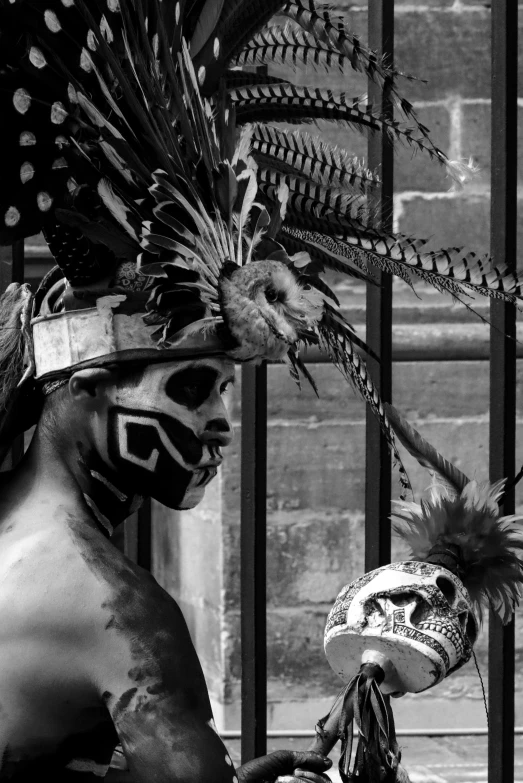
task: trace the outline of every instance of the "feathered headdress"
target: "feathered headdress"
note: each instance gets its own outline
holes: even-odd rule
[[[509,621],[521,595],[523,579],[523,532],[512,523],[523,520],[521,515],[500,516],[499,506],[504,493],[505,479],[491,484],[472,481],[437,452],[390,404],[386,404],[387,417],[398,439],[412,456],[432,474],[431,498],[417,503],[396,502],[393,517],[401,522],[394,528],[410,547],[413,560],[440,564],[455,574],[467,589],[477,618],[481,621],[483,607],[489,607],[498,613],[504,623]]]
[[[326,5],[308,0],[46,0],[0,0],[0,139],[4,153],[0,191],[0,242],[7,244],[42,230],[61,271],[46,278],[34,302],[33,325],[35,376],[42,381],[63,377],[74,368],[111,361],[152,360],[172,356],[225,352],[239,361],[265,358],[286,359],[296,380],[300,372],[313,382],[297,350],[300,344],[318,343],[379,416],[391,445],[393,441],[380,401],[356,346],[365,348],[341,312],[335,295],[320,274],[332,270],[366,280],[374,266],[408,280],[415,275],[458,298],[470,291],[511,300],[522,295],[519,279],[505,268],[458,248],[426,253],[424,240],[384,233],[366,204],[364,193],[380,179],[346,153],[304,132],[284,133],[273,122],[298,123],[324,119],[386,135],[392,141],[404,141],[456,173],[456,169],[435,146],[396,86],[402,76],[366,47]],[[388,89],[405,124],[358,99],[242,69],[275,61],[331,69],[350,67]],[[269,23],[276,12],[287,20],[283,25]]]

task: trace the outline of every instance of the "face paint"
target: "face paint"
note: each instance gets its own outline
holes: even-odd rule
[[[107,415],[106,432],[106,449],[100,442],[100,452],[106,454],[109,465],[120,475],[125,475],[127,485],[141,495],[153,497],[170,508],[185,509],[194,507],[203,497],[206,486],[214,477],[222,460],[221,451],[231,440],[231,428],[224,402],[223,395],[234,378],[234,365],[230,360],[213,357],[181,362],[173,362],[148,365],[138,383],[122,383],[115,387]]]

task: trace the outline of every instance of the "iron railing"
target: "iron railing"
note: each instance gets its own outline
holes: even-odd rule
[[[224,731],[224,738],[242,738],[242,761],[266,752],[266,737],[312,737],[313,731],[267,731],[266,610],[266,472],[267,450],[267,367],[242,367],[242,501],[241,505],[242,701],[241,732]],[[517,59],[518,0],[496,0],[492,5],[492,131],[491,252],[496,262],[515,268],[517,212]],[[490,362],[490,480],[515,475],[516,355],[523,356],[521,345],[516,342],[516,307],[494,300],[491,305]],[[503,629],[496,617],[489,617],[489,716],[488,783],[514,783],[514,735],[523,733],[523,728],[514,726],[514,623]],[[464,360],[486,358],[486,347],[472,336],[463,343],[454,341],[445,352],[439,348],[404,351],[393,345],[392,290],[389,275],[381,275],[381,287],[368,286],[366,339],[380,361],[369,360],[370,368],[384,401],[391,398],[391,362],[398,360]],[[388,451],[374,417],[366,417],[366,486],[372,489],[365,495],[365,564],[367,571],[390,561],[390,526],[387,521],[391,494],[391,467]],[[394,41],[394,0],[369,0],[369,39],[371,47],[385,52],[392,64]],[[369,141],[369,164],[382,170],[380,211],[385,225],[392,221],[393,165],[392,150],[377,135]],[[148,502],[126,528],[125,550],[144,567],[151,567],[151,506]],[[24,243],[16,242],[9,257],[0,263],[0,291],[11,282],[24,281]],[[481,728],[455,730],[421,730],[428,736],[485,734]],[[506,496],[503,513],[514,513],[514,491]],[[16,443],[10,461],[15,463],[21,453],[21,442]],[[383,97],[375,94],[371,84],[371,98],[375,103]],[[385,94],[383,111],[391,111]],[[323,360],[312,352],[307,360]],[[402,735],[413,735],[413,731],[397,731]]]

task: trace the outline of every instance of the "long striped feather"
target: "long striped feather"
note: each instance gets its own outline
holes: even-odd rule
[[[280,121],[285,122],[298,122],[322,119],[344,122],[360,130],[365,128],[382,133],[392,142],[402,141],[416,150],[422,151],[447,166],[451,165],[444,154],[432,145],[424,135],[417,135],[417,128],[399,122],[381,114],[372,106],[365,103],[362,97],[352,97],[344,93],[335,93],[330,90],[285,84],[279,84],[246,86],[230,90],[228,94],[235,107],[238,121],[242,123],[259,121],[268,122]]]
[[[275,159],[284,163],[296,171],[299,176],[305,177],[326,187],[349,188],[358,188],[364,193],[367,187],[379,184],[380,176],[366,168],[361,160],[341,149],[303,131],[285,132],[272,125],[254,124],[252,145],[254,154],[258,153]]]
[[[315,218],[310,215],[305,218],[296,212],[283,229],[321,247],[332,250],[336,247],[341,254],[349,246],[360,252],[367,262],[380,269],[395,274],[411,272],[447,293],[464,295],[467,288],[486,297],[501,298],[506,301],[514,301],[522,295],[522,286],[519,274],[508,270],[506,266],[494,266],[487,257],[481,258],[460,248],[455,248],[423,253],[418,251],[415,244],[399,238],[365,231],[353,224],[350,229],[342,233],[336,232],[331,228],[332,236],[326,236],[329,230],[328,221]],[[311,231],[310,225],[317,222],[319,230]],[[294,203],[290,200],[289,205],[291,209]]]
[[[338,52],[347,59],[353,69],[365,73],[367,77],[382,84],[392,79],[396,72],[389,68],[382,57],[364,45],[358,36],[350,31],[343,19],[333,13],[331,7],[306,0],[297,0],[293,2],[288,2],[283,6],[281,13],[301,27],[303,31],[320,44],[329,48],[334,52]]]
[[[345,64],[350,64],[350,60],[347,56],[320,42],[312,35],[287,23],[285,26],[277,25],[272,25],[257,33],[246,45],[231,63],[237,66],[251,66],[270,65],[276,63],[297,68],[301,66],[310,66],[317,70],[343,70]]]
[[[282,0],[229,0],[226,11],[222,16],[218,29],[218,35],[220,39],[225,61],[230,62],[256,32],[264,26],[274,14],[280,11],[282,6]]]
[[[325,351],[346,380],[350,382],[366,402],[377,417],[384,435],[390,447],[395,463],[399,468],[401,485],[404,491],[411,490],[410,482],[395,444],[394,436],[387,419],[380,396],[368,372],[366,365],[358,353],[353,347],[352,336],[347,323],[337,318],[335,312],[327,311],[318,329],[320,340],[320,348]]]
[[[338,253],[332,252],[326,248],[305,240],[298,236],[294,235],[293,230],[283,226],[276,238],[285,248],[290,256],[300,252],[307,252],[318,271],[322,273],[325,269],[342,273],[348,277],[369,283],[376,283],[371,274],[366,271],[369,264],[357,258],[357,251],[349,246],[345,255]]]
[[[303,217],[309,216],[313,219],[323,220],[331,224],[330,231],[335,232],[337,225],[342,229],[354,223],[363,229],[370,223],[368,205],[361,193],[348,192],[338,188],[326,188],[307,179],[287,174],[283,174],[273,169],[259,168],[258,173],[260,191],[273,200],[280,184],[284,183],[289,189],[289,209],[294,213],[300,213]]]
[[[312,0],[295,0],[284,5],[282,13],[298,24],[317,41],[329,46],[334,50],[346,56],[355,70],[363,72],[373,81],[379,84],[382,88],[386,86],[389,95],[408,120],[413,123],[417,131],[426,139],[428,147],[432,149],[433,156],[446,166],[453,177],[459,179],[455,165],[430,141],[428,129],[419,121],[411,103],[398,92],[396,82],[399,77],[413,79],[391,67],[377,53],[370,50],[360,41],[359,37],[349,30],[343,18],[333,13],[331,5],[317,3]]]
[[[418,462],[422,466],[428,469],[431,475],[441,483],[449,492],[451,497],[457,497],[469,482],[469,478],[445,458],[409,424],[396,408],[389,403],[384,403],[384,409],[391,427],[399,441]]]
[[[230,90],[245,86],[265,84],[289,84],[288,80],[273,76],[262,72],[254,71],[243,71],[239,69],[230,68],[225,71],[224,76],[226,89]]]

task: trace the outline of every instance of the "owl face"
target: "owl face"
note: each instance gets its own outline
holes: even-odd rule
[[[303,286],[285,263],[273,260],[252,262],[234,271],[220,282],[222,309],[229,330],[238,343],[238,348],[227,353],[233,358],[243,361],[263,356],[273,360],[283,358],[289,348],[318,323],[323,313],[323,299],[320,293],[308,286]]]

